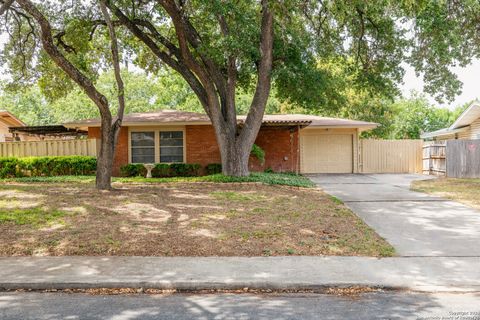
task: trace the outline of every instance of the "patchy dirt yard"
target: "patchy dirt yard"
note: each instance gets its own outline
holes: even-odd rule
[[[388,256],[393,254],[393,248],[367,226],[339,201],[315,189],[266,185],[253,183],[223,184],[208,183],[116,184],[117,191],[101,192],[95,190],[93,184],[77,183],[6,183],[0,186],[0,256],[25,255],[110,255],[171,256],[241,256],[296,255],[353,255]]]
[[[419,181],[414,181],[412,185],[412,190],[429,193],[438,196],[461,202],[472,207],[480,210],[480,179],[464,179],[442,178]]]

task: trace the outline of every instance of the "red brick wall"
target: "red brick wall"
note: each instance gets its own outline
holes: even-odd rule
[[[249,166],[251,171],[262,171],[269,167],[276,172],[283,172],[287,171],[296,172],[299,160],[298,131],[297,127],[291,130],[287,127],[262,127],[255,142],[259,146],[265,151],[265,163],[262,167],[257,158],[250,157],[250,161]]]
[[[249,167],[251,171],[262,171],[268,168],[272,168],[276,172],[297,171],[299,161],[298,128],[291,129],[286,127],[262,127],[255,143],[261,147],[265,152],[265,163],[262,167],[259,160],[254,157],[250,157]],[[193,125],[185,127],[186,137],[185,135],[186,159],[186,163],[199,163],[203,167],[211,163],[221,163],[220,154],[213,127],[208,125]],[[120,133],[115,155],[113,173],[116,177],[120,175],[120,167],[128,163],[128,127],[122,127]],[[100,128],[96,127],[90,127],[88,131],[88,137],[100,139]]]
[[[128,127],[122,127],[119,136],[114,159],[113,174],[115,176],[120,176],[120,167],[128,163]],[[88,138],[100,139],[100,127],[88,127]]]
[[[262,127],[255,143],[261,147],[265,152],[265,164],[262,166],[257,158],[251,157],[249,165],[251,171],[262,171],[267,168],[271,168],[275,171],[279,172],[290,171],[296,171],[298,164],[298,129],[294,128],[292,131],[286,127]],[[197,125],[195,126],[186,126],[186,145],[187,163],[198,163],[204,166],[211,163],[221,163],[220,154],[214,131],[213,126]]]
[[[213,163],[221,163],[221,158],[213,126],[207,125],[193,125],[189,126],[186,126],[186,142],[185,140],[186,148],[186,163],[197,163],[203,166]]]

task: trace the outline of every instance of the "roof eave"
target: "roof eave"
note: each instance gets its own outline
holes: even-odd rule
[[[451,135],[457,133],[462,132],[468,129],[468,125],[464,127],[455,129],[445,128],[448,130],[443,129],[431,132],[424,133],[420,135],[420,138],[425,139],[433,138],[438,137]]]
[[[466,124],[461,124],[463,119],[476,107],[480,109],[480,104],[477,102],[473,102],[455,121],[455,122],[448,128],[453,130],[456,129],[466,126],[470,125],[470,123]]]

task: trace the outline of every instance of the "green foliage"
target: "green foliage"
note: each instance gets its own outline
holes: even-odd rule
[[[222,172],[222,165],[218,163],[214,163],[206,165],[205,170],[207,175],[211,175],[218,174]]]
[[[413,93],[413,95],[409,98],[396,101],[391,108],[395,116],[393,120],[392,129],[388,137],[394,139],[419,139],[422,132],[429,132],[441,129],[450,126],[456,119],[466,106],[460,106],[453,110],[436,107],[430,104],[424,95]]]
[[[225,176],[221,174],[217,174],[204,176],[188,177],[147,178],[143,177],[133,177],[113,178],[113,182],[128,183],[161,183],[184,182],[201,182],[224,183],[241,183],[245,182],[249,183],[254,182],[259,182],[272,185],[284,185],[309,188],[312,187],[316,187],[314,183],[304,176],[290,173],[265,173],[255,172],[246,177],[237,177]],[[57,176],[55,177],[27,177],[4,179],[3,181],[21,182],[28,183],[93,183],[95,179],[90,176]]]
[[[147,171],[143,164],[128,164],[120,167],[120,172],[122,176],[127,177],[137,177],[135,176],[145,177],[147,173]]]
[[[52,176],[75,175],[91,175],[95,174],[96,168],[96,160],[94,157],[82,156],[63,156],[61,157],[40,157],[18,158],[0,158],[0,178],[9,178],[25,176]]]
[[[152,170],[152,177],[160,178],[161,177],[183,177],[198,176],[200,172],[201,166],[198,164],[176,163],[169,164],[161,163],[157,163]],[[147,172],[143,164],[128,164],[120,167],[120,169],[122,176],[127,177],[145,177]]]
[[[225,176],[220,174],[202,177],[204,181],[215,182],[222,182],[226,183],[239,182],[260,182],[265,184],[276,185],[285,185],[301,187],[314,187],[315,184],[305,177],[300,175],[296,175],[280,173],[270,173],[252,172],[249,176],[245,177],[239,177]]]
[[[265,151],[259,146],[255,144],[253,144],[251,152],[251,156],[252,155],[259,160],[262,165],[264,164],[265,160]]]
[[[3,209],[0,209],[0,224],[13,223],[19,225],[31,225],[35,227],[39,227],[59,223],[63,223],[63,217],[67,215],[67,213],[63,211],[57,210],[50,210],[42,208],[38,208],[20,209],[11,209],[7,210]]]
[[[199,171],[202,167],[198,164],[177,163],[172,163],[174,164],[170,164],[170,176],[186,177],[193,176],[197,176],[199,175]]]
[[[47,102],[37,85],[34,85],[28,88],[22,88],[18,90],[7,90],[2,93],[0,88],[0,110],[7,110],[29,125],[36,125],[51,124],[56,122],[55,114]],[[5,85],[0,83],[0,87],[4,87]]]

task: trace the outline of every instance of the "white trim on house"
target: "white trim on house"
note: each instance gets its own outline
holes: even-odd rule
[[[474,102],[466,109],[450,127],[450,129],[455,129],[463,127],[468,126],[472,123],[477,119],[480,118],[480,105],[476,102]]]
[[[172,126],[163,124],[162,126],[154,126],[132,127],[128,126],[128,163],[132,163],[131,140],[131,132],[154,132],[155,146],[154,144],[155,152],[155,163],[160,163],[160,132],[173,131],[183,131],[183,162],[181,163],[186,163],[186,130],[185,126]]]
[[[464,128],[454,129],[446,128],[431,132],[422,134],[421,137],[423,139],[429,139],[437,137],[449,136],[458,133],[467,131],[470,128],[468,127],[462,127]]]

